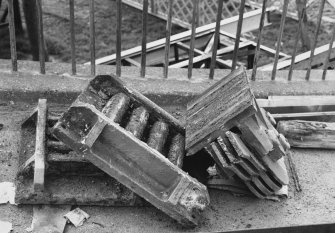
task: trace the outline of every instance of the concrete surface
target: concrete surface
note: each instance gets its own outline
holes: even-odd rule
[[[265,201],[250,197],[235,197],[228,193],[214,190],[210,190],[211,205],[204,213],[200,226],[194,229],[183,229],[178,224],[163,213],[153,207],[81,207],[92,216],[83,226],[77,229],[68,225],[65,232],[151,232],[196,231],[218,231],[238,229],[271,227],[309,224],[330,223],[335,222],[335,151],[307,150],[293,150],[292,156],[295,161],[303,190],[301,193],[295,193],[294,188],[290,186],[289,199],[279,202]],[[23,102],[1,102],[0,111],[0,123],[4,124],[4,128],[0,132],[0,182],[7,181],[14,181],[17,168],[19,144],[19,123],[27,115],[34,105]],[[25,228],[30,227],[32,216],[32,206],[14,206],[8,205],[0,205],[0,220],[12,222],[15,232],[25,232]],[[53,103],[50,110],[59,109],[59,105]]]
[[[82,227],[76,228],[68,224],[64,232],[168,232],[223,231],[237,229],[244,229],[327,223],[335,223],[335,150],[306,150],[300,149],[291,151],[295,162],[302,187],[302,193],[296,193],[291,185],[288,199],[280,202],[265,201],[250,197],[234,197],[229,193],[221,191],[210,190],[211,205],[205,212],[199,227],[192,229],[183,229],[178,224],[163,213],[153,207],[82,207],[91,217]],[[38,97],[48,97],[51,103],[50,111],[64,109],[64,103],[70,103],[85,86],[90,77],[86,75],[73,77],[65,73],[70,70],[68,65],[55,65],[47,64],[47,76],[38,75],[38,64],[29,62],[19,63],[20,73],[13,74],[9,71],[9,61],[0,61],[0,124],[5,125],[0,132],[0,182],[7,181],[14,181],[17,169],[19,145],[19,124],[30,112],[35,106]],[[154,75],[161,74],[161,69],[149,69],[148,73],[149,79],[132,78],[126,77],[125,80],[138,90],[143,92],[169,111],[171,103],[175,104],[180,111],[174,112],[175,116],[182,117],[183,107],[187,101],[198,94],[214,82],[206,79],[208,72],[203,70],[195,72],[198,76],[191,81],[186,81],[186,70],[169,71],[175,78],[164,82]],[[295,82],[289,83],[280,78],[275,82],[269,81],[269,74],[261,73],[259,82],[252,83],[256,96],[265,97],[270,94],[335,94],[335,85],[333,72],[330,81],[324,82],[314,82],[320,74],[319,70],[313,73],[313,82],[303,82],[303,72],[298,71],[300,75]],[[25,229],[30,226],[32,218],[32,206],[13,206],[8,204],[0,206],[0,220],[13,222],[14,232],[26,232]],[[134,71],[138,77],[139,72],[131,67],[122,70],[130,76]],[[114,72],[114,67],[101,67],[105,73]],[[79,72],[88,73],[89,67],[83,67]],[[219,71],[216,77],[223,76],[225,71]],[[286,75],[284,72],[278,75]]]

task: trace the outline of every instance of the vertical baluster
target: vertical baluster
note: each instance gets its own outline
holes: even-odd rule
[[[300,35],[301,35],[303,21],[306,13],[306,4],[304,4],[304,8],[302,10],[301,14],[299,18],[299,23],[298,28],[296,34],[294,45],[293,49],[294,48],[291,60],[291,63],[288,76],[288,81],[290,81],[292,80],[293,70],[294,65],[296,56],[297,49]]]
[[[195,36],[197,24],[197,20],[199,12],[199,0],[193,0],[193,5],[192,24],[192,28],[190,42],[189,58],[188,73],[188,77],[190,80],[192,76],[193,64],[194,53],[195,43]]]
[[[152,0],[150,1],[150,5],[151,13],[155,14],[156,12],[155,2],[156,1]]]
[[[9,20],[9,24],[10,42],[11,57],[12,67],[12,71],[17,71],[17,60],[16,41],[15,29],[14,20],[14,13],[13,4],[13,0],[8,0],[8,6]]]
[[[74,23],[75,25],[74,8],[74,0],[69,0],[70,19],[70,31],[71,49],[71,55],[72,71],[72,75],[76,75],[76,56],[75,39],[75,28]]]
[[[174,55],[175,59],[174,57],[175,61],[175,62],[179,62],[179,50],[177,44],[174,44],[173,49],[174,47],[174,53],[175,57]]]
[[[43,28],[43,17],[42,4],[41,0],[36,0],[37,11],[38,23],[38,30],[39,38],[38,36],[39,50],[39,54],[40,68],[40,72],[41,74],[45,74],[45,46]]]
[[[317,43],[318,36],[320,29],[323,12],[323,11],[325,4],[325,0],[321,0],[320,8],[319,9],[317,22],[317,26],[314,37],[314,40],[312,44],[311,52],[310,56],[309,65],[306,75],[305,79],[308,80],[309,80],[312,67],[312,64],[314,56],[315,50]]]
[[[282,15],[281,19],[279,32],[276,49],[274,64],[272,72],[271,80],[275,80],[277,70],[277,66],[278,62],[280,49],[281,45],[282,38],[284,30],[285,23],[288,7],[289,0],[284,0],[284,3]]]
[[[90,18],[90,50],[91,68],[91,75],[94,76],[95,76],[96,71],[95,60],[95,27],[94,10],[94,0],[90,0],[89,10]]]
[[[214,42],[213,46],[211,62],[210,69],[209,79],[213,79],[214,75],[214,71],[216,64],[216,59],[219,42],[220,36],[220,26],[222,13],[223,7],[223,0],[218,0],[218,10],[216,20],[216,24],[214,38]]]
[[[240,40],[242,27],[243,21],[243,17],[245,6],[245,0],[241,0],[239,11],[239,16],[237,28],[236,37],[233,54],[232,69],[233,70],[235,70],[237,61],[237,57],[239,48],[239,44]]]
[[[142,44],[141,63],[141,71],[140,73],[141,77],[145,77],[146,69],[146,53],[147,35],[147,24],[148,6],[148,0],[143,0],[142,20]]]
[[[327,53],[327,56],[324,63],[323,68],[322,80],[325,80],[326,78],[327,71],[328,67],[328,65],[330,58],[333,46],[333,45],[335,38],[335,25],[334,23],[333,28],[332,35],[329,46],[329,49]]]
[[[164,70],[163,76],[166,78],[168,77],[168,70],[170,54],[170,41],[172,25],[172,21],[173,5],[173,0],[167,0],[168,10],[168,18],[166,26],[166,38],[165,53]]]
[[[254,60],[253,64],[253,68],[252,73],[251,80],[255,81],[256,80],[257,66],[259,58],[261,41],[262,41],[262,34],[264,26],[265,14],[266,14],[267,0],[263,0],[262,10],[261,15],[260,21],[259,30],[257,41],[257,43],[256,47]]]
[[[121,75],[121,45],[122,21],[122,0],[116,0],[116,16],[117,20],[116,37],[116,73],[117,77],[120,77]]]

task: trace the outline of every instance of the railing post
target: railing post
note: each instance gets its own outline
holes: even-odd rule
[[[217,52],[219,44],[220,34],[220,26],[222,13],[223,7],[223,0],[218,0],[218,10],[217,14],[215,32],[214,37],[214,41],[212,55],[210,69],[209,79],[213,79],[214,77],[214,71],[216,64],[216,60]]]
[[[322,19],[323,11],[325,4],[325,0],[321,0],[321,4],[319,9],[317,22],[317,26],[314,37],[314,40],[312,44],[311,53],[309,62],[309,66],[307,71],[305,79],[308,80],[309,80],[312,67],[313,58],[314,58],[315,49],[317,45],[317,41],[320,29]]]
[[[284,3],[282,15],[280,25],[279,33],[277,41],[276,50],[275,59],[273,68],[271,78],[271,80],[275,80],[276,76],[278,60],[279,59],[279,55],[281,44],[283,34],[284,30],[286,17],[288,9],[288,6],[289,0],[284,0]]]
[[[117,77],[120,77],[121,75],[121,45],[122,21],[122,0],[116,0],[116,16],[117,20],[116,37],[116,73]]]
[[[74,0],[69,0],[70,18],[70,30],[71,48],[71,55],[72,71],[72,75],[76,75],[76,59],[75,42],[75,30],[74,26],[75,22],[74,11]]]
[[[298,11],[299,20],[298,31],[296,32],[296,36],[293,49],[294,47],[293,53],[291,59],[291,63],[288,76],[288,81],[291,81],[292,79],[294,63],[295,63],[296,54],[298,45],[299,37],[300,33],[302,36],[302,28],[303,20],[305,16],[306,12],[306,8],[303,8],[299,16],[299,12]],[[305,5],[306,7],[306,4]]]
[[[232,71],[236,69],[237,57],[238,55],[239,45],[241,34],[242,27],[243,21],[243,17],[245,6],[245,0],[241,0],[239,11],[239,17],[237,27],[236,37],[235,41],[235,45],[234,49],[233,54],[232,68],[231,69]]]
[[[12,67],[12,71],[16,72],[18,68],[17,67],[17,58],[16,41],[15,28],[14,17],[13,0],[8,0],[8,6],[9,20],[9,24],[10,42],[11,57]]]
[[[95,76],[96,71],[95,60],[95,27],[94,10],[94,0],[90,0],[89,10],[90,18],[90,51],[91,69],[91,75],[94,76]]]
[[[190,41],[189,59],[188,70],[188,79],[191,79],[192,75],[193,65],[194,52],[195,44],[195,37],[197,25],[197,19],[199,12],[199,0],[193,0],[193,4],[192,23],[192,29]]]
[[[170,41],[172,25],[173,4],[173,0],[167,0],[168,8],[168,15],[166,27],[166,36],[165,53],[164,70],[163,74],[164,78],[167,78],[168,76],[168,72],[170,53]]]
[[[256,80],[257,66],[259,58],[260,48],[261,43],[262,39],[262,34],[264,26],[265,14],[266,14],[267,0],[263,0],[262,10],[261,15],[259,29],[258,37],[257,42],[254,59],[251,80],[254,81]]]
[[[42,4],[41,0],[36,0],[37,11],[38,21],[38,32],[39,36],[38,40],[39,46],[39,54],[40,68],[40,72],[41,74],[45,74],[45,45],[43,27],[43,17]]]
[[[146,69],[146,53],[147,35],[147,25],[148,7],[148,0],[143,0],[143,4],[142,19],[142,44],[141,63],[141,68],[140,75],[141,77],[145,77]]]

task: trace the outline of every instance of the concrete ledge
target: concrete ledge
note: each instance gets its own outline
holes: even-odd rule
[[[77,65],[78,75],[74,76],[70,75],[71,65],[62,63],[46,63],[47,74],[43,75],[39,74],[39,63],[30,61],[20,61],[18,65],[19,67],[19,72],[11,72],[11,64],[9,60],[0,60],[0,99],[5,100],[21,101],[20,100],[36,102],[38,98],[43,97],[48,98],[50,102],[67,103],[72,102],[76,97],[86,86],[92,76],[88,75],[90,72],[90,67],[86,65]],[[185,104],[191,99],[196,96],[218,80],[227,75],[231,70],[216,69],[214,80],[208,80],[209,70],[205,69],[194,69],[192,80],[187,80],[187,69],[169,69],[169,79],[163,79],[163,72],[162,68],[147,68],[147,73],[146,78],[139,78],[140,71],[139,68],[131,67],[123,67],[122,74],[122,79],[131,87],[142,93],[157,103],[163,105],[168,105],[173,101],[174,104]],[[335,95],[335,71],[330,70],[326,81],[321,81],[322,70],[312,70],[310,82],[304,79],[306,71],[297,70],[294,73],[293,81],[287,81],[287,77],[288,71],[277,71],[276,81],[271,81],[271,72],[267,71],[257,72],[257,81],[251,81],[251,85],[255,95],[258,98],[266,98],[270,95]],[[115,66],[98,65],[97,68],[97,74],[106,74],[115,73]],[[247,72],[250,77],[251,73],[249,69]]]

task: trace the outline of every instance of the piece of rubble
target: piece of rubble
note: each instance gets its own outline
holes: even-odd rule
[[[14,205],[15,203],[15,187],[14,183],[10,182],[1,182],[0,185],[0,204],[5,204],[9,202],[9,203]]]
[[[85,221],[90,217],[87,213],[79,208],[77,208],[73,210],[67,213],[67,214],[63,216],[76,227],[82,226]]]
[[[277,127],[278,131],[285,136],[292,147],[305,148],[314,148],[331,149],[335,149],[335,123],[329,122],[309,121],[295,120],[290,121],[280,121]]]
[[[227,131],[225,135],[220,136],[206,147],[207,152],[212,156],[217,163],[220,173],[223,169],[225,175],[229,171],[237,175],[248,187],[256,196],[263,199],[273,195],[285,185],[288,184],[289,179],[287,173],[286,168],[281,165],[279,160],[275,162],[265,156],[261,158],[256,157],[246,146],[238,135],[231,132]]]
[[[243,119],[255,113],[257,109],[253,93],[252,94],[244,68],[240,68],[223,78],[201,94],[201,96],[192,101],[187,105],[186,128],[186,149],[187,155],[192,155],[203,148],[210,142],[217,138],[218,133],[221,131],[226,131],[233,127],[238,119]]]
[[[223,78],[201,94],[202,95],[187,105],[186,132],[186,149],[187,155],[192,155],[203,148],[218,137],[221,133],[230,130],[235,127],[242,132],[241,136],[243,140],[256,150],[260,156],[267,156],[274,161],[276,161],[285,155],[286,151],[285,145],[282,145],[279,139],[279,135],[264,112],[257,104],[249,83],[245,70],[241,67]]]
[[[232,173],[239,177],[258,198],[266,198],[272,196],[285,185],[289,183],[289,179],[286,168],[279,165],[289,149],[289,145],[283,136],[279,134],[273,125],[274,122],[270,115],[257,105],[256,101],[250,87],[247,76],[243,68],[239,68],[221,80],[205,91],[195,100],[187,105],[186,134],[186,145],[187,155],[192,155],[201,149],[205,148],[217,164],[220,172],[224,178],[230,178]]]
[[[13,230],[12,223],[5,221],[0,220],[0,232],[3,233],[8,233],[12,231]]]
[[[334,96],[328,96],[323,95],[319,96],[269,96],[268,99],[257,99],[258,104],[265,109],[270,112],[272,116],[276,121],[301,120],[314,121],[331,122],[335,122],[335,100]]]
[[[66,220],[64,216],[71,208],[71,206],[67,205],[42,205],[38,206],[36,205],[34,206],[33,207],[33,218],[32,223],[30,228],[26,229],[28,232],[41,233],[51,232],[54,233],[63,233],[66,224]]]
[[[185,130],[181,123],[161,108],[139,93],[126,87],[118,78],[106,75],[101,75],[92,80],[87,88],[71,106],[54,127],[52,131],[53,135],[72,149],[83,155],[83,157],[92,163],[161,210],[182,224],[188,226],[193,226],[197,225],[202,212],[209,203],[209,195],[205,186],[181,170],[184,151]]]
[[[19,165],[17,176],[15,180],[16,189],[15,202],[19,204],[50,204],[73,205],[93,205],[116,206],[140,206],[147,203],[143,199],[138,196],[111,177],[106,176],[104,172],[91,163],[80,154],[67,147],[64,143],[56,139],[51,133],[51,129],[59,119],[59,114],[57,115],[53,112],[46,111],[47,109],[46,101],[39,101],[39,106],[21,123],[21,143],[18,161]],[[39,166],[44,167],[39,173],[35,173],[35,155],[39,153],[44,161],[45,166]],[[41,176],[40,180],[47,179],[43,184],[45,187],[43,193],[35,189],[35,176]],[[41,115],[47,116],[41,119]],[[46,140],[40,140],[43,136]],[[37,149],[45,147],[44,150]],[[84,186],[84,190],[82,184],[89,184]]]

